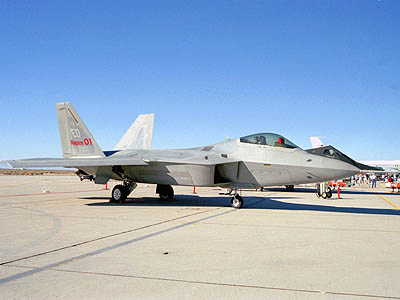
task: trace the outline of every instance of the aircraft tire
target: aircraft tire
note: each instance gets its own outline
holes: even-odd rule
[[[234,208],[238,209],[242,207],[243,205],[243,198],[240,196],[234,196],[236,197],[232,197],[231,202],[231,206]]]
[[[286,187],[286,191],[290,192],[294,191],[294,185],[286,185],[288,186],[284,186]]]
[[[113,202],[122,203],[126,200],[127,196],[127,188],[123,185],[116,185],[113,189],[111,194],[111,198],[110,202]]]
[[[321,196],[324,200],[325,199],[327,198],[327,193],[325,192],[323,192]]]
[[[161,185],[157,186],[157,192],[159,193],[160,199],[165,200],[173,200],[174,198],[174,191],[171,185]]]
[[[333,192],[329,191],[327,193],[327,198],[331,198],[332,197],[332,193]]]

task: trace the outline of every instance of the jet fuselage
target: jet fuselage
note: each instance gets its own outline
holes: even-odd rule
[[[140,159],[149,163],[145,166],[125,166],[118,170],[114,168],[112,178],[120,181],[125,176],[135,182],[159,184],[197,186],[260,187],[278,185],[290,185],[321,182],[348,177],[358,173],[359,169],[351,164],[335,159],[311,154],[299,148],[283,148],[264,145],[244,143],[237,139],[225,141],[221,143],[204,147],[173,150],[129,150],[119,151],[113,154],[108,158],[129,158]],[[94,167],[78,167],[90,174],[96,175],[98,168]]]

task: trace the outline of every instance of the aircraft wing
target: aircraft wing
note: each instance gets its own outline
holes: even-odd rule
[[[123,156],[119,157],[91,158],[42,158],[28,159],[14,160],[0,161],[6,164],[13,168],[27,168],[31,167],[35,168],[44,167],[42,168],[53,167],[91,167],[114,166],[118,165],[121,166],[145,166],[151,163],[165,163],[182,164],[205,165],[211,165],[236,162],[240,160],[211,156],[207,160],[203,157],[194,156],[184,157],[171,157],[165,156],[146,158],[142,159]]]
[[[231,157],[230,155],[211,152],[199,151],[193,151],[171,150],[153,150],[150,152],[144,152],[141,157],[142,157],[144,162],[155,164],[160,163],[182,164],[199,165],[214,165],[224,163],[241,162],[235,157]]]
[[[116,158],[86,158],[65,158],[63,159],[53,158],[28,159],[1,161],[6,164],[13,168],[45,167],[75,167],[77,168],[82,167],[93,167],[112,166],[117,165],[136,166],[147,165],[147,163],[141,159],[135,158],[124,157]]]

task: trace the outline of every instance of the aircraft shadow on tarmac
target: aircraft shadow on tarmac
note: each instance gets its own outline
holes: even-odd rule
[[[346,190],[341,189],[340,193],[343,194],[367,195],[378,195],[376,194],[383,195],[400,195],[400,194],[391,192],[386,192],[376,191],[378,192],[366,191],[354,190],[344,189]],[[316,190],[311,188],[294,188],[296,189],[290,193],[294,193],[299,192],[304,193],[316,193]],[[264,192],[286,192],[285,188],[264,188]],[[331,191],[334,193],[337,193],[337,189]]]
[[[361,208],[359,207],[341,207],[326,205],[293,203],[280,201],[286,199],[296,199],[296,197],[279,197],[245,197],[243,209],[287,210],[298,211],[315,211],[341,213],[359,214],[382,215],[400,215],[400,211],[393,209]],[[164,201],[154,197],[128,198],[126,203],[122,204],[118,203],[110,203],[108,197],[84,197],[79,199],[96,200],[107,200],[107,202],[88,203],[87,206],[138,206],[136,207],[146,206],[185,207],[198,207],[202,206],[209,207],[230,207],[230,197],[202,197],[191,195],[176,195],[174,200],[170,201]],[[321,200],[315,199],[316,202]]]

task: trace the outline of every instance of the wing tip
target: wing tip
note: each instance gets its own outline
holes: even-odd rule
[[[14,161],[0,161],[0,165],[6,165],[11,168],[14,168],[12,162]]]

